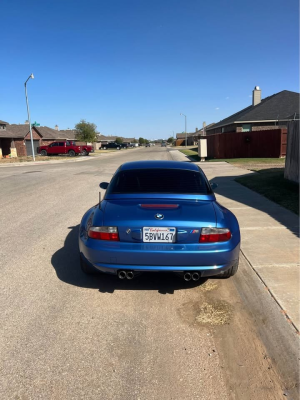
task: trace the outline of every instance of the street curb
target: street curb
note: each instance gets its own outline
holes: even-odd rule
[[[45,165],[53,164],[72,163],[77,162],[81,162],[93,159],[99,157],[92,157],[84,159],[67,160],[63,160],[43,161],[30,161],[19,163],[12,163],[1,165],[0,164],[0,168],[14,167],[25,166]]]
[[[287,319],[288,323],[292,325],[298,335],[300,335],[299,329],[297,327],[282,306],[276,298],[272,291],[271,290],[267,285],[264,280],[261,276],[256,270],[249,259],[245,254],[242,249],[241,247],[240,250],[240,251],[244,258],[247,262],[248,264],[255,273],[264,286],[265,288],[276,303],[279,307],[281,311],[281,312],[285,317]]]
[[[23,166],[27,166],[44,165],[55,164],[70,163],[87,161],[97,159],[104,157],[108,157],[109,156],[117,153],[117,151],[112,151],[112,152],[100,154],[96,156],[90,156],[82,158],[77,159],[65,160],[67,159],[62,160],[44,161],[28,161],[20,163],[12,163],[0,165],[0,168],[15,167]],[[125,151],[135,150],[137,149],[128,149]]]

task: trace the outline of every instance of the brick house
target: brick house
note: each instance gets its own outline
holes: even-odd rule
[[[6,156],[13,153],[12,149],[15,149],[15,154],[19,157],[29,156],[32,155],[32,151],[29,124],[9,124],[3,121],[0,121],[0,156]],[[37,147],[43,145],[47,145],[57,140],[76,140],[76,130],[67,130],[59,131],[58,128],[54,129],[44,126],[32,126],[32,130],[33,142],[35,154],[37,153]],[[86,143],[78,142],[78,145]]]
[[[195,130],[195,132],[189,133],[187,133],[187,146],[194,146],[198,145],[199,136],[202,136],[203,134],[203,128],[199,130],[197,127]],[[175,145],[178,146],[185,146],[185,133],[177,133],[176,136],[176,140]],[[205,127],[205,131],[206,130],[214,125],[214,123],[211,123]]]
[[[182,133],[177,133],[176,136],[176,140],[175,145],[178,146],[185,146],[185,139],[187,139],[187,146],[191,146],[195,144],[194,135],[197,131],[194,133],[186,133],[188,134]]]
[[[6,127],[8,124],[7,122],[0,120],[0,159],[2,156],[8,156],[6,155],[10,154],[10,140],[9,136],[7,139],[6,134]]]
[[[32,151],[29,124],[10,124],[6,123],[5,129],[0,129],[0,148],[3,156],[5,156],[12,153],[11,149],[16,149],[16,155],[20,157],[32,155]],[[35,154],[37,151],[37,147],[41,145],[45,145],[49,144],[58,139],[58,134],[56,130],[46,127],[38,127],[32,126],[32,131],[33,143]]]
[[[15,155],[21,157],[32,155],[32,151],[29,124],[10,124],[0,120],[0,156],[7,156],[13,153],[12,149],[15,149]],[[76,141],[76,144],[80,145],[87,144],[84,142],[78,141],[76,137],[77,131],[73,129],[59,130],[57,124],[54,129],[44,126],[32,126],[32,130],[33,142],[35,154],[37,153],[37,146],[46,145],[58,140],[72,140]],[[115,136],[108,136],[98,135],[98,139],[96,143],[93,144],[95,149],[99,149],[101,147],[101,143],[107,144],[109,142],[114,142],[117,137]],[[129,143],[134,141],[134,138],[122,138],[124,143]]]
[[[262,100],[260,87],[256,86],[253,91],[252,100],[252,105],[224,119],[210,127],[206,128],[206,135],[221,133],[232,132],[243,132],[272,130],[287,127],[288,122],[294,119],[298,119],[299,111],[299,93],[285,90],[268,97]]]

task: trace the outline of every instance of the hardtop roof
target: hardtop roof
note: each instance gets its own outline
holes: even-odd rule
[[[179,161],[157,160],[148,160],[144,161],[138,161],[128,162],[121,165],[120,168],[122,170],[145,169],[181,169],[200,172],[199,171],[199,167],[195,164],[186,162]]]

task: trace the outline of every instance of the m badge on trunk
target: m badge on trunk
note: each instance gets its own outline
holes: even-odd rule
[[[164,218],[164,215],[159,213],[158,212],[155,216],[156,219],[161,220]]]

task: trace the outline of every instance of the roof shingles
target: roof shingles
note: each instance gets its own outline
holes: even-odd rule
[[[263,99],[257,106],[251,105],[228,117],[220,121],[209,128],[207,130],[216,128],[238,122],[271,121],[275,121],[288,119],[296,113],[299,113],[299,93],[298,93],[285,90]]]

